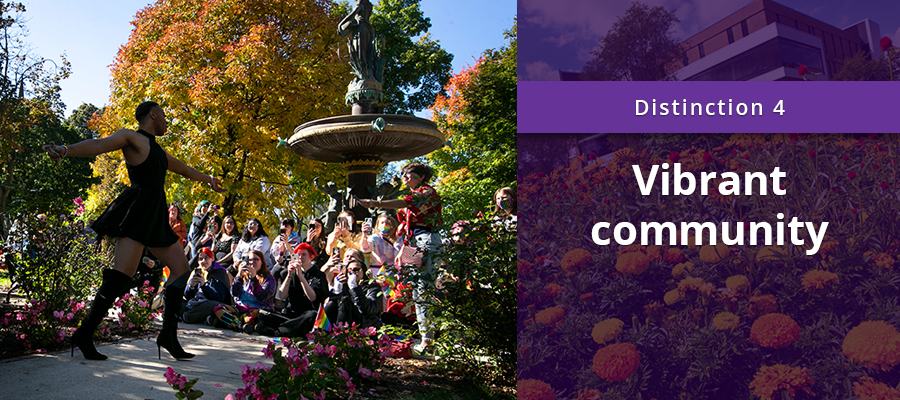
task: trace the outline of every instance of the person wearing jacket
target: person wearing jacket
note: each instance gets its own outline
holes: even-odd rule
[[[204,322],[208,316],[213,315],[214,310],[219,304],[231,304],[231,295],[229,291],[229,277],[226,270],[213,260],[214,256],[209,248],[200,248],[198,255],[198,262],[201,269],[195,269],[190,276],[188,285],[185,290],[184,295],[187,302],[183,316],[184,322],[195,324]]]
[[[255,332],[269,336],[278,336],[301,337],[312,331],[319,307],[328,296],[326,275],[320,269],[314,267],[312,261],[318,255],[309,243],[302,243],[294,247],[294,258],[288,265],[285,279],[279,287],[277,298],[288,303],[283,313],[267,312],[263,311],[259,313],[259,322],[255,327]]]
[[[363,256],[358,250],[352,249],[345,253],[343,265],[338,264],[336,254],[331,258],[324,268],[330,271],[326,274],[329,280],[329,297],[326,301],[324,308],[329,320],[335,323],[344,322],[349,324],[356,323],[361,329],[371,326],[377,328],[381,326],[380,316],[384,310],[384,298],[381,286],[371,277],[371,273],[362,260]]]

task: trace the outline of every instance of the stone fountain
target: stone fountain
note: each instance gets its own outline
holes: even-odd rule
[[[383,41],[378,41],[369,20],[373,9],[369,0],[356,0],[353,9],[338,25],[338,35],[347,38],[349,62],[355,78],[350,82],[345,98],[346,103],[352,106],[352,114],[319,119],[297,126],[287,144],[299,156],[313,160],[341,164],[347,172],[348,189],[341,197],[373,198],[377,172],[389,162],[413,158],[441,148],[447,139],[431,121],[413,116],[384,114],[380,105],[383,101],[383,71],[386,60],[382,58]],[[357,206],[352,209],[358,221],[369,216],[369,211],[364,208]],[[346,201],[337,201],[337,207],[347,207]],[[326,221],[327,227],[333,226],[333,221]],[[335,210],[330,210],[329,215],[336,214]],[[336,195],[329,193],[334,201]]]

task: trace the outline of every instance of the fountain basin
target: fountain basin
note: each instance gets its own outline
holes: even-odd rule
[[[409,159],[429,153],[442,147],[447,140],[432,121],[412,116],[387,114],[361,114],[331,117],[315,120],[296,127],[293,135],[288,139],[288,144],[295,153],[305,158],[323,162],[342,163],[349,160],[360,159],[377,159],[385,162]]]

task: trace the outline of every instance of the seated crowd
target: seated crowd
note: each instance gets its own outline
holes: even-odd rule
[[[219,206],[203,201],[195,208],[190,227],[184,226],[177,205],[170,208],[170,222],[185,244],[185,254],[193,269],[184,292],[184,302],[180,314],[185,323],[205,324],[268,336],[301,337],[312,331],[320,313],[324,313],[330,323],[353,323],[361,327],[380,327],[383,323],[410,326],[417,322],[422,337],[421,346],[430,346],[433,336],[427,305],[420,301],[426,281],[415,282],[409,285],[397,284],[386,273],[397,263],[409,263],[402,254],[404,246],[433,250],[442,244],[436,228],[440,225],[440,199],[435,190],[427,185],[432,173],[424,164],[412,163],[403,168],[403,180],[411,192],[406,197],[394,200],[358,200],[361,206],[400,211],[384,213],[357,226],[353,213],[346,210],[338,214],[331,233],[320,218],[309,219],[305,238],[298,234],[295,221],[288,217],[281,221],[278,235],[272,240],[259,219],[250,217],[242,232],[232,216],[219,217]],[[496,218],[515,229],[515,191],[510,188],[502,188],[494,194]],[[434,284],[435,269],[440,260],[420,256],[415,262]],[[458,235],[456,225],[450,235]],[[413,298],[409,305],[402,300]]]

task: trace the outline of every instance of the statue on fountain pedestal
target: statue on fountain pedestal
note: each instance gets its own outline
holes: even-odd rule
[[[369,22],[372,12],[372,3],[368,0],[356,0],[354,8],[339,24],[337,32],[340,37],[348,37],[349,62],[353,70],[355,77],[348,86],[348,91],[344,98],[347,103],[352,103],[361,107],[361,113],[370,113],[375,112],[375,105],[383,99],[382,85],[383,79],[384,59],[380,56],[383,45],[376,40],[374,28]],[[358,110],[354,106],[354,115]]]

